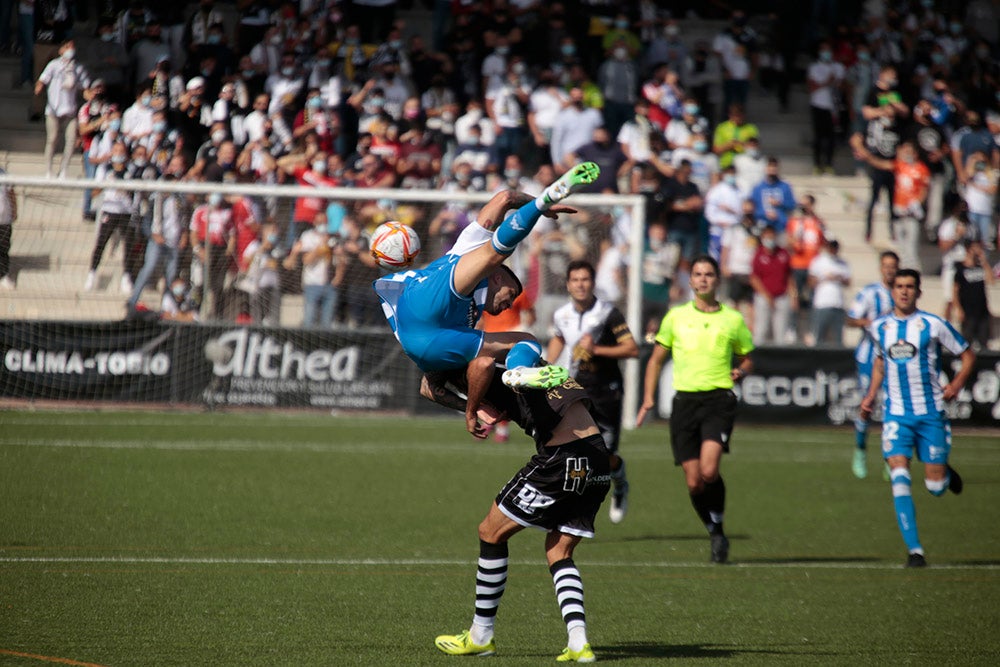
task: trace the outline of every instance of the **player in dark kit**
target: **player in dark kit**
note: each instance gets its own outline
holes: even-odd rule
[[[437,636],[435,646],[449,655],[492,655],[495,651],[494,622],[507,579],[508,539],[528,526],[546,530],[545,553],[568,634],[568,645],[556,659],[562,662],[592,662],[596,659],[587,640],[582,580],[572,558],[575,547],[583,537],[593,537],[595,517],[610,488],[609,456],[599,429],[589,411],[588,393],[572,378],[549,390],[533,389],[512,390],[503,384],[491,358],[480,357],[471,361],[463,378],[461,370],[427,375],[420,393],[434,401],[465,412],[469,431],[478,438],[485,438],[488,432],[480,418],[492,421],[504,417],[517,423],[535,440],[537,453],[501,490],[479,527],[480,549],[477,574],[475,611],[470,629],[456,635]],[[464,391],[469,396],[465,400],[455,391]],[[450,381],[457,390],[447,388]]]
[[[553,313],[552,336],[548,344],[546,356],[553,364],[568,369],[571,376],[585,388],[592,400],[592,411],[609,451],[613,486],[608,518],[615,524],[622,522],[627,510],[628,484],[624,459],[618,453],[620,439],[623,396],[623,378],[618,360],[638,357],[639,348],[620,310],[612,304],[599,299],[595,294],[595,269],[588,261],[570,261],[566,273],[566,286],[571,300]]]

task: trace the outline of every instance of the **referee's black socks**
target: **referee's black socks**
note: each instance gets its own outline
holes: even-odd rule
[[[701,493],[691,495],[691,502],[696,512],[710,534],[722,533],[726,491],[723,479],[720,475],[715,481],[705,483]]]

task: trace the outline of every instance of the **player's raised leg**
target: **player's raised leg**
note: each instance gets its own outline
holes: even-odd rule
[[[540,217],[551,208],[565,199],[572,193],[594,182],[600,174],[600,166],[591,162],[585,162],[575,166],[547,188],[539,197],[519,207],[515,212],[504,219],[497,228],[492,243],[494,250],[502,255],[509,255],[522,240],[527,237]]]

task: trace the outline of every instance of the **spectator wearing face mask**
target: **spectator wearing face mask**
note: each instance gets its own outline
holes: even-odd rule
[[[604,100],[603,114],[605,126],[611,136],[616,137],[623,124],[632,116],[639,86],[638,69],[623,38],[613,42],[608,58],[598,67],[597,82],[601,89]]]
[[[866,243],[871,241],[873,212],[883,190],[887,191],[890,204],[890,237],[894,238],[894,216],[892,202],[894,198],[895,177],[891,168],[885,169],[879,167],[865,157],[870,155],[876,157],[879,165],[895,161],[897,148],[902,137],[902,121],[909,113],[909,107],[903,102],[898,90],[899,81],[894,66],[883,66],[873,87],[862,108],[862,116],[865,121],[864,133],[855,133],[851,138],[851,145],[855,159],[870,165],[871,195],[867,211],[865,237]]]
[[[797,204],[790,184],[780,178],[780,164],[777,157],[771,156],[767,161],[765,179],[756,185],[751,193],[751,198],[754,202],[757,219],[759,224],[774,228],[779,238],[784,234],[789,217],[794,211]]]
[[[926,201],[929,190],[930,180],[929,168],[917,159],[916,148],[912,142],[906,141],[900,144],[894,161],[882,159],[871,153],[863,153],[861,157],[877,169],[890,170],[894,176],[893,213],[895,217],[895,237],[898,244],[901,266],[920,270],[921,263],[918,251],[919,240],[926,209]]]
[[[603,125],[603,117],[597,109],[584,106],[584,94],[582,88],[574,87],[569,92],[570,104],[557,114],[553,130],[550,151],[552,163],[560,174],[576,163],[572,156],[582,146],[592,141],[595,130]]]
[[[799,300],[800,309],[809,309],[811,301],[808,277],[810,264],[820,252],[825,241],[826,232],[824,223],[815,212],[815,198],[810,194],[806,194],[800,203],[798,211],[789,218],[786,231],[792,274]]]
[[[965,170],[968,175],[964,192],[964,199],[967,205],[970,224],[974,225],[978,231],[978,236],[985,248],[991,250],[995,249],[997,227],[993,217],[998,186],[998,170],[990,164],[985,153],[978,151],[969,155]]]
[[[708,120],[700,114],[700,107],[697,101],[691,96],[687,96],[683,102],[680,116],[672,118],[666,127],[665,134],[668,148],[674,150],[693,147],[695,133],[707,136],[709,128]]]
[[[316,188],[325,187],[336,187],[340,182],[327,173],[327,153],[319,151],[314,153],[300,153],[284,156],[278,159],[277,165],[280,170],[289,176],[293,177],[299,186]],[[312,227],[317,215],[326,210],[326,200],[318,197],[298,197],[295,201],[291,224],[285,247],[290,248],[305,229]]]
[[[122,117],[122,126],[121,130],[127,142],[131,145],[152,133],[153,99],[150,83],[144,83],[137,91],[134,103],[124,110]]]
[[[931,175],[931,183],[927,201],[927,213],[925,221],[925,231],[930,239],[937,241],[937,230],[942,221],[946,182],[948,178],[946,166],[950,153],[950,147],[943,131],[933,119],[936,115],[932,103],[925,99],[917,103],[913,111],[913,121],[906,132],[906,138],[917,147],[920,161],[927,165]]]
[[[843,346],[843,331],[846,318],[844,290],[851,283],[851,271],[847,263],[839,255],[839,242],[835,239],[829,239],[824,244],[821,251],[811,262],[808,269],[809,283],[813,296],[811,319],[811,335],[806,344],[830,344],[839,347]]]
[[[718,262],[721,256],[722,242],[726,229],[738,223],[742,215],[742,208],[744,196],[737,186],[735,168],[731,165],[722,170],[722,179],[708,190],[705,196],[705,217],[709,224],[709,238],[708,253]]]
[[[492,146],[491,165],[498,168],[502,166],[508,155],[521,152],[527,136],[527,125],[525,113],[531,91],[531,87],[525,76],[526,66],[523,60],[515,56],[510,61],[507,72],[499,85],[487,91],[485,102],[486,112],[497,127],[497,136]]]
[[[188,244],[188,223],[191,213],[186,197],[178,193],[155,193],[152,198],[158,201],[158,206],[153,207],[154,214],[143,265],[134,283],[133,292],[127,304],[130,311],[135,309],[141,297],[142,292],[162,263],[164,270],[164,276],[167,284],[171,286],[179,274],[180,256]],[[173,182],[183,176],[186,170],[184,157],[179,155],[172,158],[161,178],[165,182]]]
[[[170,46],[162,37],[161,25],[159,19],[153,18],[147,25],[144,34],[135,44],[130,52],[131,66],[133,74],[133,82],[138,85],[150,76],[157,64],[162,59],[169,60],[171,56]]]
[[[133,286],[131,270],[134,264],[133,249],[139,244],[141,239],[137,226],[130,224],[135,210],[133,192],[115,187],[115,184],[131,179],[128,168],[129,154],[126,144],[117,140],[112,147],[110,159],[99,167],[96,179],[102,186],[102,202],[98,218],[97,238],[92,252],[88,274],[84,284],[84,291],[92,291],[97,285],[97,270],[108,242],[114,233],[118,232],[123,240],[123,263],[120,287],[123,294],[130,294]]]
[[[159,318],[165,320],[188,322],[199,322],[199,306],[192,297],[190,287],[183,278],[175,278],[164,292],[161,300]]]
[[[280,264],[285,255],[280,244],[280,236],[275,225],[269,224],[263,227],[259,238],[255,238],[250,242],[241,255],[241,270],[242,278],[237,282],[237,287],[249,295],[249,313],[253,323],[268,326],[280,326],[281,297],[280,280]]]
[[[129,57],[121,43],[115,39],[114,26],[113,22],[105,20],[98,23],[98,39],[90,41],[82,47],[80,60],[94,79],[103,81],[105,86],[105,94],[108,100],[121,104],[129,63]]]
[[[835,115],[846,72],[842,64],[833,60],[832,48],[828,42],[821,42],[817,49],[817,59],[808,67],[807,84],[809,91],[813,138],[813,151],[814,173],[833,173],[832,164],[835,140]]]
[[[735,155],[733,159],[733,165],[736,169],[736,176],[738,187],[748,198],[755,185],[765,179],[767,161],[760,148],[759,138],[751,136],[745,143],[745,150]]]
[[[707,192],[719,179],[719,165],[717,156],[710,152],[707,136],[699,131],[692,135],[691,147],[682,147],[675,150],[671,153],[671,163],[676,170],[682,162],[688,162],[691,166],[691,179],[698,187],[701,192]]]
[[[269,75],[265,82],[265,91],[270,97],[271,101],[268,113],[273,115],[282,111],[283,107],[299,95],[304,85],[294,54],[286,53],[282,57],[280,67],[278,71]]]
[[[215,6],[214,0],[200,0],[198,8],[189,18],[186,24],[182,42],[190,57],[194,59],[199,48],[207,43],[211,26],[224,23],[224,18],[222,14]]]
[[[304,107],[296,114],[292,127],[292,134],[295,139],[299,139],[309,133],[315,134],[320,150],[326,153],[334,151],[334,144],[339,128],[336,116],[330,113],[324,106],[323,100],[320,89],[314,88],[308,91]]]
[[[729,110],[729,115],[727,120],[719,124],[714,133],[712,150],[719,158],[720,167],[725,168],[732,164],[735,157],[747,151],[749,140],[759,138],[759,131],[756,125],[746,121],[745,112],[742,106],[734,104]]]
[[[497,35],[495,41],[493,49],[483,60],[481,68],[481,86],[480,90],[483,95],[502,85],[508,68],[507,58],[511,52],[507,35]]]
[[[194,164],[190,171],[189,176],[193,178],[201,178],[209,165],[217,162],[219,150],[222,144],[230,137],[224,122],[214,122],[210,129],[209,138],[198,147],[195,157]]]
[[[755,293],[754,302],[754,319],[753,334],[755,343],[767,343],[782,344],[794,341],[794,332],[790,329],[791,313],[796,306],[794,285],[791,274],[789,253],[779,245],[774,227],[766,226],[760,231],[760,245],[757,249],[752,262],[750,281]]]
[[[59,48],[59,57],[53,59],[45,67],[35,84],[34,91],[36,97],[46,90],[45,118],[46,122],[46,135],[45,152],[46,174],[50,179],[53,175],[53,158],[56,147],[61,141],[63,153],[59,171],[59,178],[66,178],[68,166],[76,145],[78,127],[77,122],[77,114],[79,110],[79,99],[83,90],[90,86],[90,78],[83,66],[75,60],[75,48],[73,40],[67,40]]]
[[[594,162],[599,165],[601,172],[598,178],[592,183],[580,189],[579,192],[606,193],[619,193],[618,181],[627,171],[629,165],[627,158],[619,145],[613,141],[607,129],[603,126],[595,129],[592,136],[592,141],[580,147],[572,156],[571,162],[575,164],[585,161]]]
[[[203,293],[210,296],[205,313],[208,318],[217,319],[226,311],[225,294],[226,279],[235,250],[236,224],[231,203],[218,191],[207,196],[205,203],[197,207],[192,214],[189,233],[195,267],[192,268],[192,275],[200,275]]]
[[[642,45],[640,40],[637,34],[631,30],[631,23],[627,14],[623,13],[618,13],[615,17],[611,28],[606,32],[602,38],[601,46],[604,53],[608,53],[614,49],[619,43],[627,50],[626,57],[633,60],[640,52]]]

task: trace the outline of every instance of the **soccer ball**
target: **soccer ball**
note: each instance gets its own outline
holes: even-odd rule
[[[373,233],[370,247],[371,253],[381,267],[391,270],[396,270],[410,266],[421,250],[421,243],[418,235],[412,228],[405,224],[393,221],[381,224]]]

